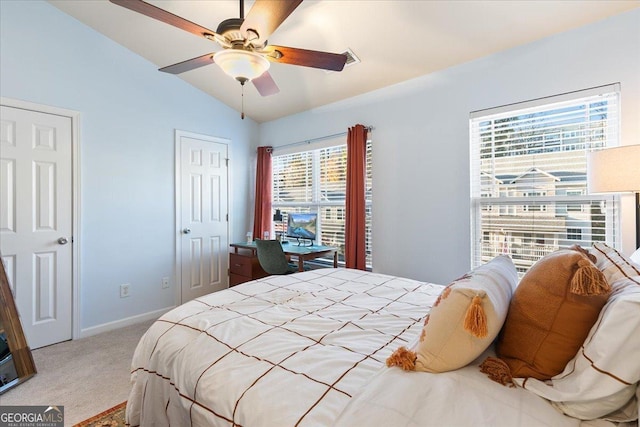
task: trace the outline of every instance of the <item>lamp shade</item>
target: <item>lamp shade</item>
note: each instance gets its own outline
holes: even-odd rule
[[[587,160],[587,185],[589,193],[628,192],[640,192],[640,144],[638,145],[629,145],[595,151],[588,153]]]
[[[262,56],[256,53],[239,49],[225,49],[214,54],[214,62],[220,66],[225,73],[238,80],[242,81],[247,80],[251,80],[261,75],[270,68],[270,62]]]

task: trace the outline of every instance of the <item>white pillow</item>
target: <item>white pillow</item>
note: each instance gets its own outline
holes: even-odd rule
[[[562,373],[554,377],[547,383],[532,378],[526,379],[513,379],[517,384],[553,402],[554,406],[569,416],[585,420],[601,418],[617,421],[633,421],[637,416],[638,410],[635,394],[640,377],[640,303],[640,276],[623,278],[611,284],[612,292],[599,317],[577,355],[567,365]]]
[[[487,263],[476,268],[450,284],[445,288],[426,317],[424,326],[419,341],[414,349],[408,350],[402,347],[395,351],[387,360],[387,366],[400,366],[406,370],[433,372],[443,372],[455,370],[464,367],[485,351],[500,332],[508,312],[510,300],[517,282],[517,271],[510,257],[506,255],[499,255]]]
[[[629,256],[630,260],[639,265],[640,265],[640,248],[638,248],[634,253]]]
[[[603,273],[610,284],[624,277],[640,276],[640,265],[633,262],[619,251],[603,243],[598,242],[594,244],[589,253],[596,257],[596,265]]]

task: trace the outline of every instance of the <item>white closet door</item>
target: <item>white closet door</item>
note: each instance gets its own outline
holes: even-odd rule
[[[71,118],[18,108],[1,106],[0,122],[0,249],[29,346],[33,349],[71,339],[72,333],[72,241]]]

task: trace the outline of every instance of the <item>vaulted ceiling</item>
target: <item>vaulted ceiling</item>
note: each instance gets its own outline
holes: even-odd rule
[[[553,0],[510,1],[330,0],[305,0],[268,39],[270,44],[339,53],[351,50],[361,62],[346,67],[342,72],[329,72],[313,68],[274,63],[269,71],[280,89],[279,93],[266,97],[260,96],[252,84],[244,87],[244,113],[258,122],[265,122],[361,94],[527,43],[640,7],[640,0],[609,1]],[[50,0],[51,4],[153,63],[159,68],[221,49],[216,43],[103,0]],[[239,17],[239,2],[235,0],[148,0],[152,4],[214,31],[222,20]],[[212,64],[171,77],[182,79],[238,111],[241,107],[241,85]],[[246,1],[245,15],[250,11],[254,1]]]

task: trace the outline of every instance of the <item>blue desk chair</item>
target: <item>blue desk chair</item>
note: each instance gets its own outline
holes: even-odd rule
[[[281,275],[293,273],[297,272],[297,267],[289,263],[280,242],[276,240],[261,240],[257,239],[255,242],[256,244],[258,261],[263,270],[269,274],[274,275]]]

